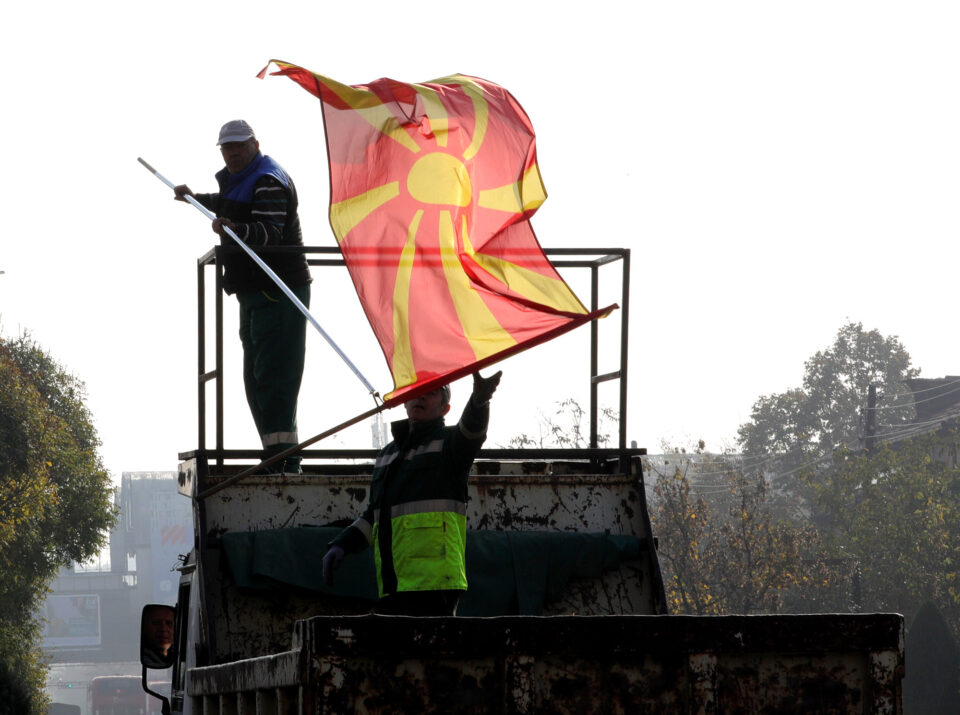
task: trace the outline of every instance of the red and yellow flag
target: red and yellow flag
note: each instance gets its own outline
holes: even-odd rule
[[[536,163],[535,134],[527,115],[509,92],[492,82],[458,74],[419,84],[407,84],[384,78],[365,85],[348,86],[290,63],[273,60],[279,75],[289,77],[321,100],[330,169],[330,222],[367,317],[385,355],[395,383],[386,401],[401,402],[609,313],[616,305],[591,313],[586,310],[543,253],[528,219],[547,198]]]

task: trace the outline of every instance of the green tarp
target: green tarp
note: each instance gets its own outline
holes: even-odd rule
[[[599,577],[605,570],[617,568],[620,563],[640,559],[644,541],[639,537],[555,532],[470,530],[467,536],[467,576],[469,586],[458,607],[458,616],[541,615],[545,603],[560,598],[570,580]],[[335,574],[335,587],[328,587],[322,580],[322,560],[328,544],[341,529],[324,527],[301,527],[253,532],[229,532],[222,535],[222,543],[235,583],[244,589],[272,589],[293,587],[335,596],[373,601],[377,598],[372,549],[346,558]]]

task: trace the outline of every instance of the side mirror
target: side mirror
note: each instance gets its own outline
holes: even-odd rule
[[[159,604],[148,604],[142,609],[140,644],[140,660],[142,667],[154,669],[165,669],[171,667],[174,662],[173,642],[174,638],[175,609],[170,606]]]

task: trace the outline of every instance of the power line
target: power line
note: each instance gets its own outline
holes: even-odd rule
[[[929,387],[914,391],[908,388],[908,392],[894,395],[892,399],[895,399],[904,395],[912,395],[914,398],[912,402],[913,405],[922,404],[931,401],[940,399],[944,396],[960,391],[960,378],[956,378],[942,384]],[[898,405],[879,406],[874,409],[881,410],[885,410],[900,409],[911,406],[908,404]],[[938,391],[938,394],[920,400],[916,399],[916,395],[933,391]],[[952,385],[958,386],[950,390],[943,389]]]

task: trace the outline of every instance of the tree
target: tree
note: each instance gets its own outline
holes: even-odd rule
[[[511,448],[544,448],[549,447],[572,448],[585,448],[589,446],[589,424],[584,424],[587,420],[587,413],[574,398],[568,398],[555,402],[555,410],[550,416],[540,413],[537,425],[538,433],[535,437],[524,432],[510,439],[507,445]],[[600,431],[605,427],[613,430],[620,417],[616,411],[608,407],[600,407],[597,440],[599,445],[605,445],[610,439],[609,433]]]
[[[740,427],[740,444],[753,463],[781,476],[773,482],[782,486],[790,474],[793,495],[803,495],[803,509],[817,529],[833,563],[854,567],[858,586],[854,606],[858,610],[915,613],[922,603],[932,603],[949,623],[955,637],[960,637],[960,439],[955,426],[865,450],[862,408],[871,383],[879,386],[878,410],[887,426],[909,424],[914,417],[912,394],[903,382],[920,374],[910,366],[910,356],[895,337],[885,338],[876,331],[865,332],[860,324],[849,323],[841,328],[833,345],[807,360],[802,388],[760,398],[754,406],[751,422]],[[843,610],[848,606],[842,596],[825,605],[833,610]]]
[[[840,328],[832,345],[806,360],[802,387],[761,397],[753,405],[750,421],[738,429],[738,441],[749,468],[763,471],[770,481],[770,500],[780,516],[791,518],[812,518],[815,524],[819,516],[811,512],[811,496],[801,475],[819,474],[830,467],[834,449],[855,446],[865,434],[864,416],[870,385],[879,385],[878,406],[887,425],[905,424],[914,418],[913,395],[903,380],[917,376],[920,371],[910,366],[910,356],[896,337],[885,338],[877,330],[865,331],[862,324],[850,322]]]
[[[785,472],[813,467],[828,459],[834,448],[853,445],[863,434],[862,417],[870,384],[880,385],[880,403],[889,424],[901,424],[913,419],[912,394],[903,380],[918,376],[919,370],[912,368],[910,356],[895,336],[885,338],[877,330],[865,331],[861,323],[851,323],[841,327],[832,346],[817,353],[806,362],[802,388],[760,397],[752,407],[751,420],[738,429],[738,441],[743,453],[757,463],[763,463],[769,471]]]
[[[949,428],[892,444],[882,444],[872,452],[841,450],[834,457],[834,468],[807,482],[814,495],[826,542],[837,552],[858,560],[862,575],[863,609],[869,611],[895,611],[912,615],[925,601],[933,604],[951,626],[954,637],[960,639],[960,469],[956,458],[960,437],[956,428]]]
[[[85,385],[69,374],[26,335],[13,339],[0,338],[0,710],[24,712],[23,703],[30,703],[30,709],[40,713],[45,705],[43,664],[39,648],[41,623],[36,615],[50,583],[61,567],[90,558],[103,546],[115,518],[111,481],[97,453],[100,443],[85,403]]]
[[[840,573],[826,558],[818,535],[811,525],[777,519],[767,499],[767,484],[762,474],[743,472],[739,458],[729,455],[712,455],[703,451],[703,443],[690,455],[676,449],[657,473],[650,515],[657,535],[668,605],[672,612],[691,614],[806,612],[820,610],[825,595],[836,590]]]
[[[672,613],[705,615],[722,613],[722,604],[718,603],[711,592],[709,566],[701,557],[703,543],[708,539],[710,512],[703,497],[693,494],[686,472],[691,463],[681,458],[679,449],[665,461],[664,470],[658,473],[654,490],[655,499],[651,504],[651,523],[659,542],[658,555],[660,559],[668,610]],[[649,474],[652,470],[648,459],[644,471]]]

